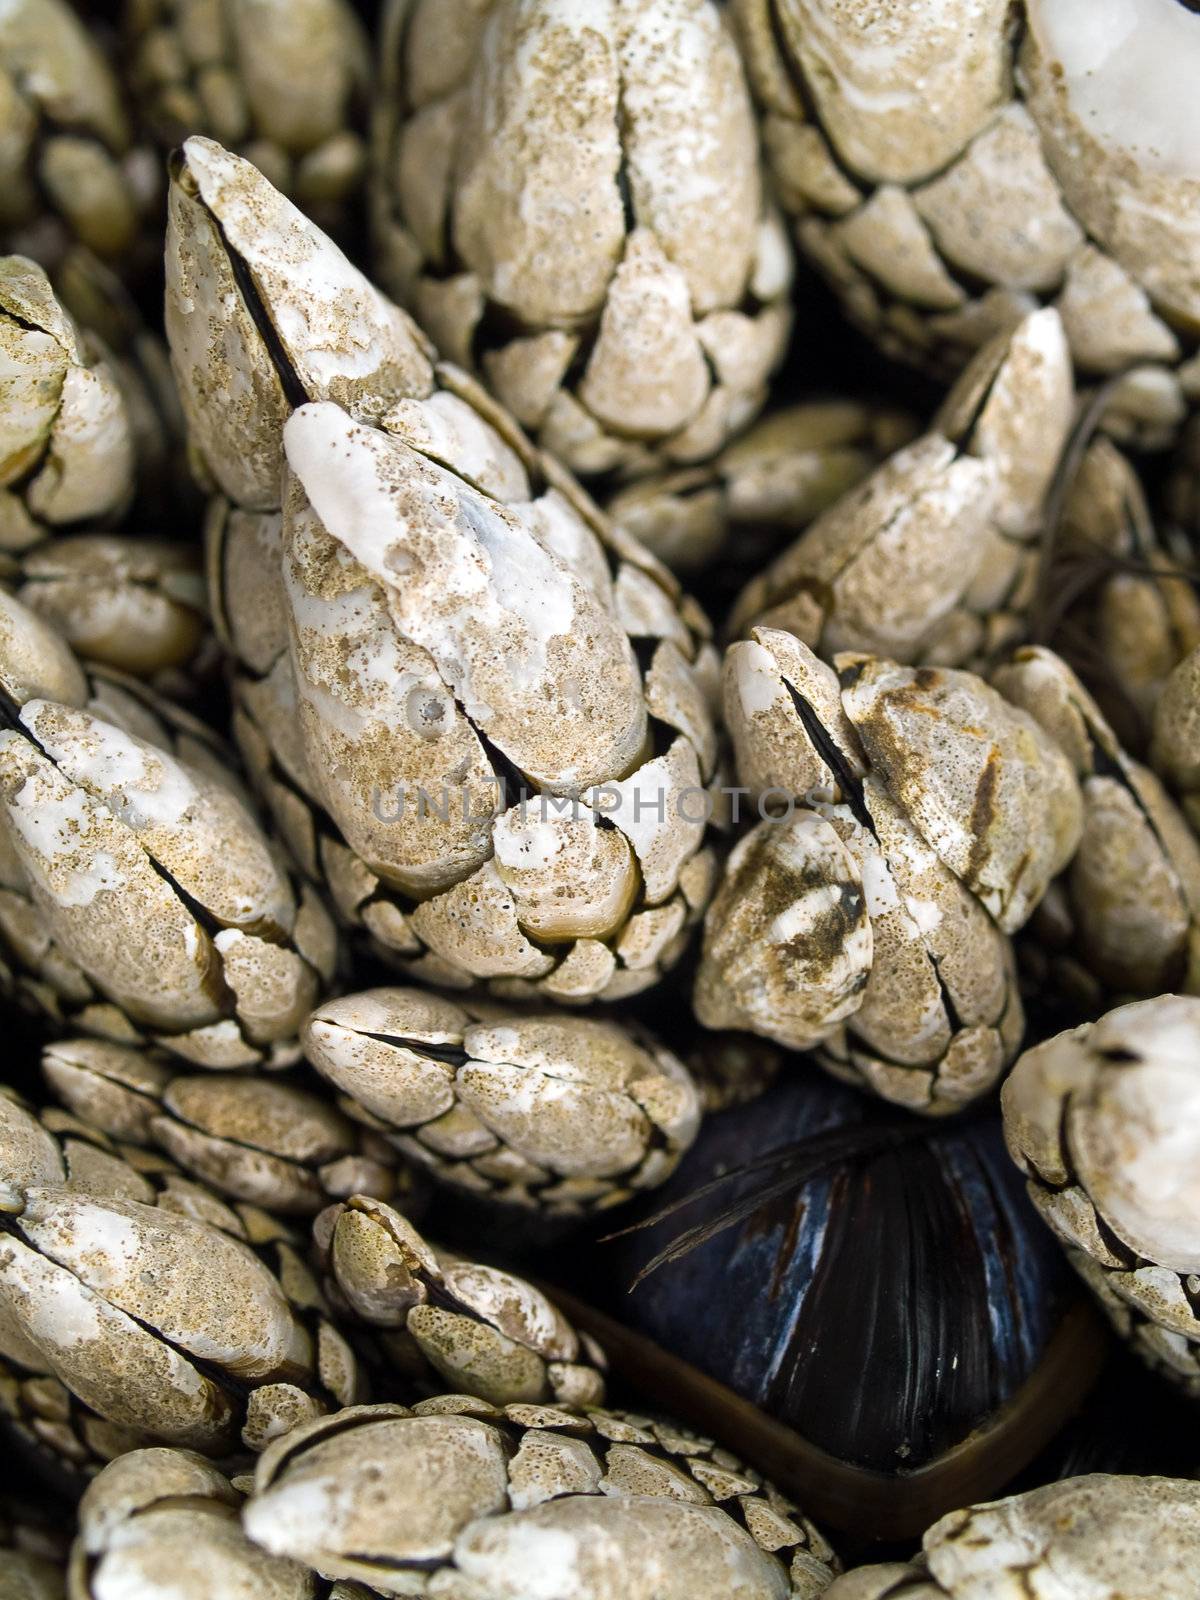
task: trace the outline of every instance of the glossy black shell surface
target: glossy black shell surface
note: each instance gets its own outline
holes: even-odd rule
[[[833,1127],[911,1129],[912,1139],[893,1148],[842,1161],[646,1278],[636,1289],[609,1302],[623,1320],[789,1426],[818,1448],[848,1465],[882,1473],[905,1473],[933,1462],[999,1413],[1036,1370],[1078,1289],[1061,1250],[1026,1198],[1023,1181],[1006,1153],[998,1118],[993,1112],[952,1124],[915,1122],[799,1066],[760,1099],[709,1118],[696,1144],[656,1201],[678,1200],[720,1172]],[[607,1247],[617,1253],[616,1281],[626,1285],[655,1252],[684,1229],[763,1183],[761,1175],[741,1177],[664,1222]]]

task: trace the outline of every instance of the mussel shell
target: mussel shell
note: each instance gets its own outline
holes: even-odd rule
[[[842,1159],[677,1260],[667,1262],[610,1306],[624,1323],[682,1361],[766,1413],[774,1452],[796,1441],[790,1485],[812,1514],[846,1525],[875,1517],[881,1538],[917,1532],[940,1512],[1000,1489],[1042,1447],[1074,1409],[1099,1370],[1106,1342],[1058,1246],[1029,1203],[993,1111],[951,1124],[930,1125],[877,1106],[850,1089],[795,1070],[755,1102],[709,1118],[696,1145],[656,1199],[662,1204],[684,1197],[718,1173],[838,1127],[867,1152]],[[682,1229],[715,1215],[765,1180],[761,1175],[740,1177],[668,1219],[612,1245],[624,1285]],[[880,1150],[875,1133],[893,1128],[905,1141]]]

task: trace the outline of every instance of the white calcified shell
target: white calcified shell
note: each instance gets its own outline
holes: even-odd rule
[[[830,1600],[881,1600],[890,1593],[912,1594],[914,1600],[965,1600],[977,1595],[1053,1594],[1056,1600],[1122,1600],[1123,1596],[1152,1595],[1167,1600],[1183,1600],[1193,1592],[1195,1566],[1200,1548],[1200,1496],[1194,1483],[1165,1478],[1097,1475],[1069,1479],[989,1504],[978,1505],[950,1513],[925,1532],[922,1556],[911,1566],[864,1567],[837,1579],[826,1592]],[[1152,1576],[1147,1570],[1151,1550]]]
[[[159,1034],[177,1051],[206,1066],[243,1066],[294,1052],[295,1031],[333,973],[338,946],[326,913],[306,887],[298,890],[241,795],[224,750],[207,729],[136,683],[85,677],[64,642],[16,600],[6,597],[0,607],[3,618],[0,677],[18,712],[0,739],[0,812],[4,849],[0,934],[12,958],[12,983],[57,1021],[71,1015],[88,1031],[124,1043]],[[64,699],[42,698],[47,688]]]
[[[804,534],[746,587],[735,606],[731,625],[742,632],[756,622],[790,631],[827,657],[840,650],[864,650],[906,662],[971,665],[986,659],[1024,629],[1037,559],[1032,544],[1042,526],[1045,501],[1072,423],[1075,407],[1070,358],[1058,313],[1045,309],[1034,313],[981,350],[946,398],[930,432],[883,462],[863,483],[834,503]]]
[[[114,1423],[218,1454],[229,1448],[235,1433],[234,1398],[218,1379],[225,1374],[235,1387],[301,1379],[312,1373],[311,1343],[271,1273],[242,1245],[211,1226],[160,1206],[56,1188],[29,1188],[15,1231],[0,1246],[0,1298],[4,1320],[39,1356],[38,1370],[49,1370],[89,1407]]]
[[[247,1540],[238,1520],[239,1497],[222,1473],[190,1452],[157,1448],[132,1451],[113,1462],[91,1482],[80,1503],[80,1526],[71,1561],[72,1594],[79,1600],[113,1600],[123,1594],[137,1594],[141,1600],[199,1600],[218,1593],[226,1600],[307,1600],[312,1593],[312,1575],[296,1564],[271,1557]]]
[[[517,1275],[434,1251],[408,1221],[390,1207],[357,1194],[320,1217],[315,1238],[331,1278],[331,1290],[366,1326],[402,1330],[385,1341],[394,1352],[396,1338],[444,1385],[498,1405],[517,1402],[598,1405],[604,1401],[604,1354],[582,1340],[572,1325],[544,1294]]]
[[[699,1094],[682,1064],[659,1044],[614,1023],[567,1016],[498,1015],[494,1020],[476,1020],[467,1006],[399,988],[373,990],[326,1003],[313,1013],[305,1027],[304,1046],[311,1063],[343,1093],[345,1108],[393,1138],[399,1148],[447,1180],[509,1201],[569,1214],[611,1204],[664,1180],[696,1134],[700,1111]]]
[[[143,151],[133,150],[129,122],[112,68],[81,18],[65,0],[9,0],[0,32],[0,177],[4,182],[0,214],[5,244],[57,263],[75,242],[107,260],[122,261],[135,251],[142,215],[152,207],[159,188]]]
[[[251,772],[304,871],[327,885],[343,917],[416,977],[458,989],[488,981],[503,998],[616,999],[650,986],[679,956],[711,890],[712,860],[705,843],[717,749],[709,700],[715,662],[703,616],[649,555],[605,521],[555,462],[532,449],[509,416],[461,371],[431,362],[424,338],[258,171],[208,140],[190,139],[171,196],[167,329],[195,444],[232,504],[216,504],[210,519],[210,565],[218,634],[240,659],[236,728]],[[232,250],[252,275],[234,273]]]
[[[787,1501],[725,1453],[673,1424],[619,1413],[517,1405],[498,1409],[448,1394],[407,1411],[397,1405],[356,1408],[300,1429],[263,1454],[242,1520],[250,1537],[272,1553],[310,1564],[329,1576],[374,1582],[401,1594],[425,1574],[448,1593],[463,1583],[488,1600],[511,1600],[528,1592],[532,1573],[548,1594],[570,1593],[586,1600],[688,1596],[690,1600],[811,1600],[827,1586],[834,1557],[820,1535]],[[426,1492],[434,1475],[440,1492]]]
[[[780,197],[802,250],[832,282],[849,314],[888,351],[952,374],[985,339],[1042,303],[1060,310],[1076,362],[1089,374],[1132,374],[1111,398],[1110,423],[1119,434],[1156,445],[1170,441],[1200,393],[1195,370],[1200,303],[1200,162],[1193,85],[1200,65],[1200,21],[1187,0],[1029,0],[1019,20],[1001,0],[943,0],[920,6],[849,0],[735,0],[734,11]]]
[[[696,1014],[706,1027],[750,1028],[794,1049],[810,1049],[858,1008],[873,962],[873,941],[860,872],[832,826],[811,811],[802,811],[784,822],[762,822],[738,844],[727,861],[725,880],[706,916],[704,950],[695,996]]]
[[[134,421],[112,362],[99,348],[85,342],[54,293],[43,270],[22,256],[0,257],[0,398],[0,548],[20,552],[55,530],[86,520],[103,524],[117,519],[127,508],[133,494],[136,463]]]
[[[1200,985],[1200,844],[1153,774],[1126,755],[1094,701],[1067,666],[1049,651],[1026,647],[994,675],[994,682],[1009,701],[1030,713],[1071,759],[1081,783],[1084,806],[1083,833],[1064,880],[1071,922],[1070,943],[1094,979],[1118,995],[1154,994],[1173,987],[1195,993]]]
[[[696,996],[697,1012],[708,1026],[742,1026],[795,1047],[815,1047],[826,1068],[901,1104],[935,1115],[952,1111],[992,1087],[1019,1047],[1023,1024],[1009,933],[1022,924],[1079,843],[1083,807],[1072,765],[1038,724],[970,673],[903,668],[864,656],[839,656],[830,668],[791,633],[757,627],[752,639],[731,645],[725,664],[725,705],[740,776],[760,811],[775,811],[734,849],[708,918]]]
[[[1006,1135],[1011,1153],[1028,1177],[1030,1194],[1121,1331],[1145,1357],[1191,1391],[1200,1390],[1200,1327],[1183,1288],[1200,1266],[1200,1236],[1195,1223],[1196,1040],[1200,1035],[1200,1002],[1190,997],[1167,995],[1117,1008],[1099,1020],[1029,1050],[1018,1062],[1003,1091]]]
[[[372,209],[385,282],[419,315],[449,359],[473,365],[515,417],[580,474],[640,474],[656,464],[697,462],[713,455],[761,407],[769,374],[787,343],[790,263],[786,241],[765,199],[749,95],[726,19],[712,0],[625,0],[583,8],[553,0],[487,0],[466,6],[419,0],[391,0],[383,26],[384,86],[376,113]]]

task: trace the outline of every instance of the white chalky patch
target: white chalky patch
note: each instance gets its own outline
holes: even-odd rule
[[[745,714],[750,716],[770,710],[775,704],[788,701],[788,694],[775,660],[767,650],[756,642],[745,642],[736,647],[732,653],[735,671],[736,690]]]
[[[51,862],[60,863],[77,851],[80,832],[90,826],[88,802],[82,791],[73,790],[60,797],[39,793],[36,781],[29,778],[18,792],[9,811],[10,821],[33,853]],[[125,879],[113,857],[106,851],[93,851],[86,866],[55,874],[54,898],[65,907],[75,908],[88,906],[103,892],[123,887]]]
[[[1128,151],[1145,170],[1200,179],[1200,18],[1176,0],[1031,0],[1027,8],[1033,31],[1046,54],[1062,66],[1067,97],[1084,126],[1102,145]]]

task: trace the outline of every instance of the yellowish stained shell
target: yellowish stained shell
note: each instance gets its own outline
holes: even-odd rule
[[[1023,634],[1034,595],[1045,505],[1076,410],[1070,359],[1059,315],[1044,309],[993,338],[963,372],[925,435],[898,451],[821,515],[805,533],[747,585],[733,607],[732,628],[742,633],[755,623],[788,630],[824,656],[843,650],[868,651],[902,661],[952,666],[980,664]]]
[[[504,1201],[572,1216],[613,1205],[664,1181],[695,1136],[700,1117],[700,1096],[682,1064],[665,1048],[628,1026],[582,1017],[475,1011],[465,1003],[411,989],[376,989],[327,1002],[314,1012],[304,1028],[304,1051],[316,1069],[342,1092],[342,1107],[389,1137],[402,1152],[426,1166],[440,1179]]]
[[[595,1342],[580,1334],[546,1296],[520,1276],[432,1248],[405,1217],[386,1204],[358,1195],[321,1214],[313,1238],[326,1271],[330,1298],[350,1316],[375,1329],[390,1361],[436,1389],[444,1387],[500,1405],[518,1402],[593,1406],[603,1403],[605,1356]]]
[[[82,1038],[57,1041],[43,1053],[43,1074],[58,1097],[85,1121],[115,1137],[161,1148],[180,1167],[234,1202],[262,1207],[279,1216],[313,1215],[331,1200],[357,1192],[387,1199],[396,1188],[395,1157],[382,1139],[350,1123],[325,1100],[284,1077],[208,1072],[195,1075],[174,1071],[166,1058],[149,1051],[109,1041]]]
[[[0,1096],[0,1153],[10,1178],[0,1198],[12,1221],[0,1281],[0,1409],[30,1446],[70,1478],[89,1477],[105,1462],[156,1437],[187,1441],[207,1452],[226,1453],[237,1436],[252,1451],[330,1407],[363,1399],[363,1377],[357,1358],[333,1322],[319,1285],[305,1264],[300,1236],[258,1205],[235,1197],[257,1165],[251,1153],[239,1170],[233,1146],[224,1170],[210,1160],[229,1199],[181,1171],[167,1156],[124,1140],[146,1138],[169,1073],[154,1070],[153,1057],[85,1039],[56,1049],[51,1077],[84,1112],[104,1115],[117,1136],[51,1104],[36,1111]],[[292,1129],[292,1144],[305,1143],[306,1128]],[[269,1174],[287,1201],[277,1169]],[[223,1082],[205,1077],[219,1094]]]
[[[56,262],[77,242],[107,261],[128,258],[137,243],[141,223],[160,192],[156,167],[146,151],[135,146],[117,78],[94,38],[67,0],[14,0],[6,9],[0,43],[0,220],[4,246]]]
[[[40,1352],[46,1367],[90,1407],[113,1422],[216,1453],[229,1448],[237,1430],[235,1402],[213,1373],[250,1385],[301,1379],[312,1372],[313,1353],[308,1339],[273,1276],[241,1244],[200,1222],[134,1201],[74,1194],[62,1189],[29,1188],[14,1231],[0,1244],[0,1286],[5,1322]]]
[[[771,410],[709,461],[670,468],[636,480],[607,499],[606,512],[677,573],[689,573],[718,561],[730,563],[737,572],[755,571],[782,544],[863,480],[878,463],[910,440],[915,429],[911,417],[893,407],[854,400],[812,400]]]
[[[271,1557],[247,1539],[239,1523],[240,1497],[220,1471],[190,1451],[164,1448],[137,1449],[110,1464],[87,1488],[80,1505],[78,1534],[70,1556],[71,1600],[100,1600],[123,1591],[136,1594],[143,1600],[201,1600],[201,1596],[219,1594],[223,1600],[308,1600],[313,1592],[312,1574],[293,1562]]]
[[[1151,765],[1179,797],[1182,808],[1194,828],[1200,820],[1200,647],[1196,647],[1171,671],[1155,708],[1150,756]]]
[[[756,627],[752,638],[729,647],[724,670],[725,709],[741,780],[763,819],[734,849],[708,916],[695,998],[699,1019],[710,1027],[745,1027],[793,1048],[813,1048],[827,1069],[917,1111],[940,1115],[954,1110],[990,1089],[1018,1050],[1024,1024],[1009,936],[1025,922],[1078,846],[1085,812],[1072,764],[1036,721],[973,674],[956,670],[903,667],[874,657],[843,655],[826,665],[792,633]]]
[[[849,315],[889,353],[953,374],[979,345],[1042,303],[1059,310],[1075,362],[1089,378],[1128,374],[1111,399],[1113,428],[1155,446],[1169,441],[1200,396],[1200,239],[1193,223],[1200,192],[1193,86],[1200,61],[1200,19],[1179,0],[1029,0],[1018,15],[1002,0],[947,0],[936,5],[870,4],[865,0],[735,0],[733,12],[759,109],[769,165],[801,251],[831,281]]]
[[[862,1567],[837,1578],[826,1592],[829,1600],[881,1600],[901,1594],[914,1600],[967,1600],[972,1595],[1053,1592],[1066,1600],[1086,1596],[1112,1600],[1124,1594],[1152,1593],[1163,1600],[1184,1600],[1191,1594],[1200,1542],[1200,1496],[1194,1483],[1159,1477],[1094,1475],[1071,1478],[1001,1500],[952,1512],[925,1532],[922,1553],[914,1562]],[[1146,1577],[1147,1550],[1154,1551],[1154,1578]]]
[[[519,1593],[533,1564],[557,1593],[568,1580],[581,1594],[637,1600],[788,1600],[814,1600],[827,1585],[836,1561],[820,1534],[784,1497],[725,1452],[673,1424],[620,1412],[528,1405],[497,1407],[448,1394],[407,1409],[395,1406],[360,1407],[297,1430],[262,1455],[242,1522],[251,1539],[273,1554],[310,1564],[325,1574],[405,1592],[419,1575],[450,1591],[456,1580],[491,1600]],[[424,1485],[435,1472],[440,1492],[432,1497]]]
[[[1158,994],[1171,988],[1194,993],[1200,985],[1200,844],[1154,774],[1124,752],[1096,704],[1070,669],[1049,651],[1027,647],[994,674],[994,684],[1010,702],[1028,711],[1070,758],[1079,779],[1084,803],[1083,833],[1063,880],[1071,925],[1070,950],[1104,992],[1117,996]]]
[[[90,533],[58,536],[23,556],[13,585],[18,599],[55,627],[82,658],[139,677],[151,677],[184,666],[194,658],[206,636],[207,605],[198,551],[191,545],[137,537]]]
[[[4,359],[0,414],[0,548],[12,552],[24,551],[49,533],[87,521],[102,523],[115,521],[128,507],[134,491],[136,456],[134,423],[114,365],[96,343],[85,339],[55,296],[43,270],[25,256],[0,257],[0,351]]]
[[[190,139],[171,193],[167,324],[193,440],[231,503],[213,506],[209,563],[218,632],[240,661],[236,729],[249,766],[302,869],[328,886],[341,914],[415,977],[462,990],[486,982],[504,999],[613,1000],[650,986],[678,958],[711,890],[712,858],[705,839],[717,750],[709,699],[716,666],[705,619],[652,557],[604,519],[557,463],[532,448],[509,416],[460,370],[433,362],[425,338],[256,170],[208,140]]]
[[[174,1051],[205,1066],[241,1066],[294,1059],[297,1027],[331,978],[337,955],[336,936],[323,908],[308,888],[295,883],[251,812],[218,741],[200,724],[136,684],[84,676],[64,641],[10,596],[1,605],[6,662],[0,671],[15,714],[1,738],[0,932],[11,963],[5,977],[39,1010],[121,1043],[158,1036]]]
[[[790,252],[763,185],[749,93],[723,9],[707,0],[626,0],[582,9],[540,0],[390,0],[383,29],[383,86],[375,116],[372,212],[384,283],[414,310],[448,359],[473,367],[522,425],[580,475],[638,476],[655,467],[692,464],[713,456],[762,406],[770,373],[783,354],[789,330]]]

